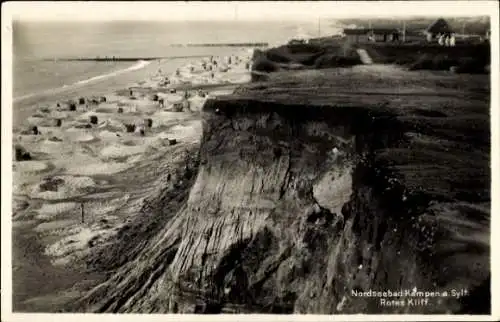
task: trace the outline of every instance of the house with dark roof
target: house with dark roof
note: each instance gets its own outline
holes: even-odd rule
[[[379,42],[398,41],[399,39],[400,32],[396,29],[379,28],[375,28],[369,31],[369,37],[370,35],[372,41]]]
[[[362,42],[367,42],[369,39],[369,33],[370,29],[361,28],[357,28],[355,29],[345,29],[343,30],[343,34],[349,42],[355,42],[353,43]]]
[[[450,35],[454,32],[449,25],[443,18],[439,18],[428,26],[428,27],[425,31],[428,40],[431,41],[437,38],[439,34],[440,35]]]
[[[344,29],[343,34],[349,42],[353,42],[355,43],[373,41],[377,42],[381,42],[398,41],[400,37],[400,33],[397,29],[387,28],[368,28],[370,29],[362,28],[358,28],[356,29]]]

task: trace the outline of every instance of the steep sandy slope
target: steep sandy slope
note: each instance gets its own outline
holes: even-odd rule
[[[382,306],[379,298],[356,297],[355,292],[396,290],[441,291],[482,289],[473,300],[488,304],[489,252],[489,163],[488,79],[477,75],[458,79],[454,76],[407,73],[365,68],[350,70],[305,71],[273,75],[269,82],[246,85],[231,96],[208,101],[204,107],[204,120],[199,169],[187,201],[177,213],[166,212],[162,207],[150,207],[149,215],[160,220],[158,232],[141,243],[141,249],[120,266],[107,282],[96,288],[78,303],[80,309],[101,312],[193,312],[200,313],[245,312],[301,313],[458,312],[470,307],[470,298],[432,297],[426,306]]]

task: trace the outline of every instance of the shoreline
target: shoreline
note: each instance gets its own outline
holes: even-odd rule
[[[64,309],[63,299],[77,295],[93,284],[89,281],[79,286],[78,281],[87,276],[100,280],[99,274],[87,271],[81,262],[96,243],[105,243],[138,214],[146,199],[162,187],[154,183],[171,170],[182,169],[185,151],[196,151],[201,138],[201,124],[200,111],[204,101],[211,95],[229,94],[241,83],[228,81],[244,76],[250,81],[249,71],[243,69],[244,60],[234,64],[233,71],[214,70],[214,78],[221,83],[203,84],[203,73],[192,69],[203,62],[190,59],[155,61],[141,69],[80,86],[34,96],[14,103],[13,144],[21,144],[32,156],[33,160],[13,162],[14,172],[13,252],[18,260],[14,261],[14,308],[26,312]],[[80,97],[98,97],[103,94],[108,100],[95,106],[78,105],[76,113],[55,106],[57,102],[76,100]],[[189,111],[176,112],[172,110],[173,103],[182,97],[181,93],[168,93],[170,88],[190,92]],[[131,122],[143,128],[139,123],[149,117],[153,122],[142,136],[137,130],[131,133],[123,130],[116,131],[113,127]],[[67,272],[58,284],[35,291],[30,288],[34,281],[44,281],[44,276],[58,276],[60,271]],[[29,124],[37,124],[42,135],[26,135],[17,131]],[[151,99],[152,94],[163,95],[168,103],[165,107],[158,107],[158,103]],[[89,115],[97,115],[99,121],[82,130],[78,124],[87,124]],[[42,188],[49,178],[56,178],[61,185],[54,188]],[[85,221],[79,222],[79,204],[85,204]],[[63,117],[62,127],[47,124],[55,117]],[[166,77],[176,84],[165,87],[157,85]],[[216,59],[221,60],[246,53],[238,51]],[[198,88],[211,94],[203,99],[197,96]],[[128,89],[133,88],[134,98],[127,97]],[[40,257],[44,262],[36,265],[30,263]],[[163,72],[163,76],[154,73],[159,67]],[[117,114],[116,109],[121,106],[124,111]],[[175,69],[180,70],[180,76],[175,77]],[[47,109],[48,113],[39,111]]]

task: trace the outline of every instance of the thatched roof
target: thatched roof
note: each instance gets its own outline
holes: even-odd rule
[[[452,33],[453,31],[448,24],[443,18],[439,18],[431,24],[429,26],[426,30],[427,32],[435,34],[440,33]]]

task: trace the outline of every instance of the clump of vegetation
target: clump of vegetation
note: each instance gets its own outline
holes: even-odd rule
[[[42,183],[39,185],[40,189],[40,191],[51,191],[56,192],[61,184],[64,184],[64,180],[60,178],[46,178],[43,183]]]
[[[433,56],[428,54],[425,54],[416,61],[409,66],[409,70],[439,70],[450,71],[458,73],[485,73],[485,62],[480,59],[476,57],[462,57],[458,58],[451,57],[445,54]]]
[[[323,55],[318,58],[315,62],[314,67],[317,69],[327,68],[344,67],[349,67],[361,64],[362,63],[359,56],[353,56],[349,57],[345,56],[329,55]]]
[[[135,132],[136,126],[135,124],[125,124],[126,132],[132,133]]]
[[[254,71],[265,72],[269,73],[278,71],[280,69],[278,65],[265,57],[260,57],[255,59],[253,65],[253,69]]]
[[[79,99],[79,104],[81,105],[85,104],[85,98],[81,97]]]
[[[16,145],[14,149],[15,149],[15,160],[18,161],[23,161],[32,160],[31,154],[28,152],[27,152],[25,148],[19,145]]]
[[[486,44],[463,44],[452,47],[445,47],[434,44],[423,43],[415,44],[374,44],[362,44],[359,47],[365,49],[372,58],[375,63],[390,64],[395,64],[405,66],[412,70],[436,70],[451,71],[459,73],[484,73],[486,66],[490,64],[490,47]]]
[[[324,68],[347,67],[353,66],[362,63],[354,48],[346,44],[334,39],[320,39],[313,43],[291,43],[264,51],[256,50],[254,53],[252,70],[262,72],[274,72],[282,69],[313,68]]]
[[[96,124],[98,123],[98,117],[94,115],[91,115],[89,119],[90,119],[90,123],[95,125]]]

